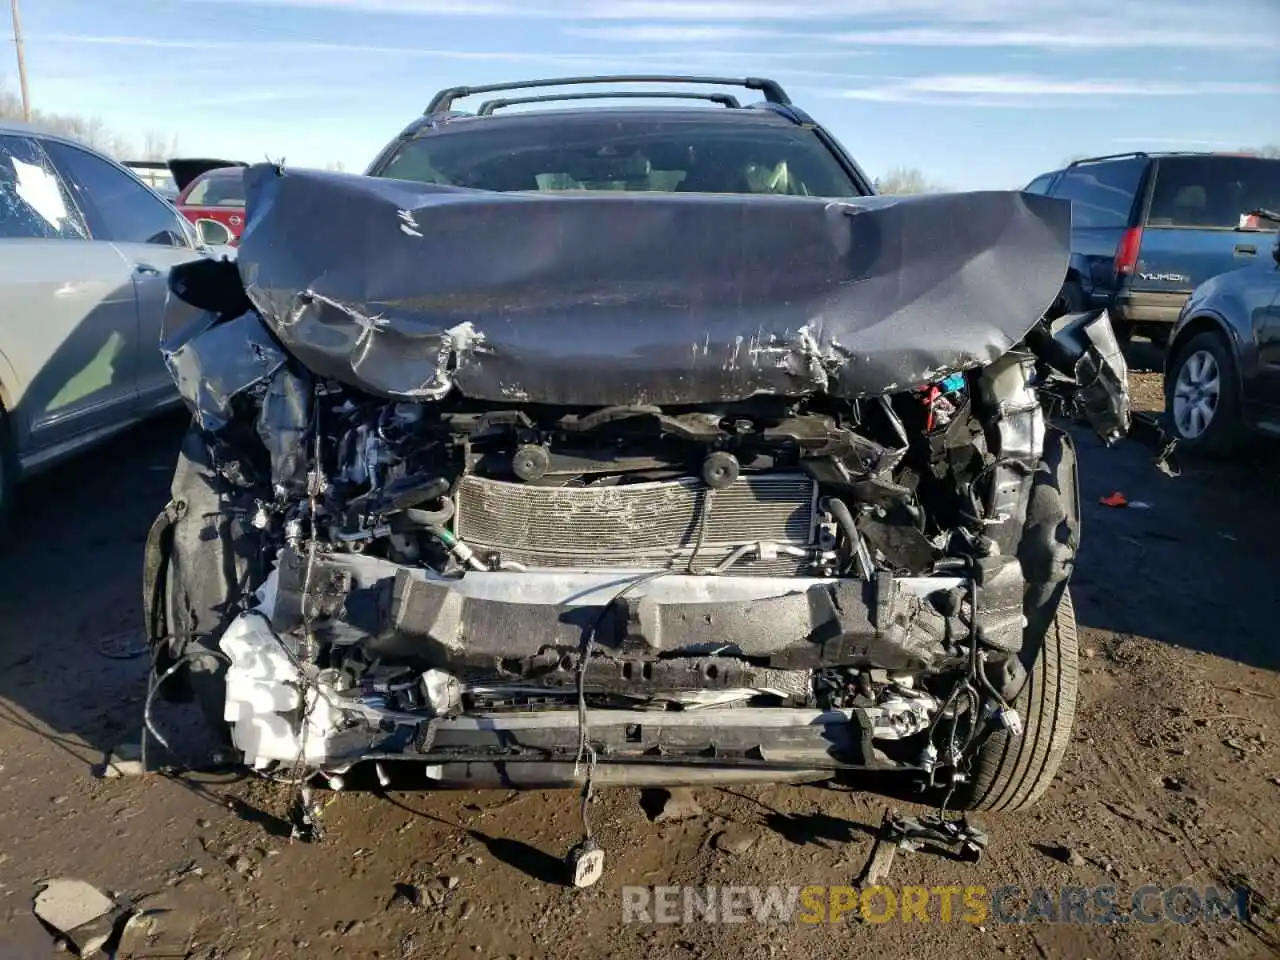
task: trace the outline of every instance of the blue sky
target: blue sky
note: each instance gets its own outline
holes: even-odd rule
[[[94,114],[137,144],[149,130],[177,136],[183,153],[253,160],[268,156],[303,166],[337,161],[358,170],[443,86],[544,76],[609,72],[696,72],[770,76],[838,136],[872,175],[904,164],[954,188],[1015,187],[1072,155],[1143,149],[1230,149],[1280,140],[1280,0],[831,0],[21,0],[32,104],[45,110]],[[12,44],[0,62],[0,84],[17,89]]]

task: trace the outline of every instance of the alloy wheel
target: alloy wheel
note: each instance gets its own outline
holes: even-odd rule
[[[1220,369],[1216,359],[1210,351],[1202,349],[1189,355],[1180,367],[1175,384],[1173,403],[1173,418],[1179,434],[1186,439],[1193,440],[1202,436],[1211,423],[1218,408],[1221,391]]]

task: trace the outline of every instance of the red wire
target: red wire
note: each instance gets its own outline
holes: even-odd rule
[[[926,402],[928,405],[928,412],[926,422],[926,432],[932,431],[934,427],[935,417],[933,407],[936,400],[940,393],[940,389],[936,386],[931,386],[928,391]]]

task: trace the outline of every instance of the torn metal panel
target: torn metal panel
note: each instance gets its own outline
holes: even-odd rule
[[[987,518],[990,534],[1003,552],[1013,551],[1020,537],[1026,514],[1029,485],[1026,481],[1041,453],[1045,437],[1046,425],[1039,395],[1033,387],[1034,357],[1024,349],[1010,352],[982,371],[979,387],[986,404],[998,413],[991,431],[995,444],[992,452],[998,457],[991,469],[992,482],[987,509]]]
[[[976,559],[974,564],[979,600],[978,632],[981,642],[986,646],[1005,652],[1016,653],[1021,649],[1026,621],[1023,608],[1026,583],[1022,567],[1017,557],[1005,555],[997,555]]]
[[[474,399],[577,405],[705,403],[738,400],[758,394],[862,396],[926,385],[953,372],[992,362],[1020,340],[1056,296],[1068,263],[1068,204],[1012,191],[836,201],[771,196],[502,194],[417,183],[279,168],[260,163],[245,174],[249,206],[237,264],[248,295],[282,343],[312,371],[386,398],[435,399],[454,389]]]
[[[234,397],[268,381],[284,366],[287,356],[255,313],[247,313],[228,321],[220,321],[217,314],[209,313],[201,320],[190,324],[165,341],[160,348],[179,391],[202,429],[212,432],[224,426],[232,417],[231,403]]]
[[[307,469],[307,452],[304,445],[304,436],[311,421],[313,384],[308,374],[295,372],[284,365],[272,377],[264,394],[256,425],[257,434],[270,455],[272,487],[278,494],[297,493],[304,488]]]
[[[1080,410],[1101,437],[1109,443],[1126,435],[1131,427],[1131,407],[1127,377],[1127,364],[1111,323],[1105,314],[1084,325],[1083,330],[1088,346],[1077,361],[1074,374],[1077,385],[1076,400]]]
[[[1104,311],[1062,316],[1049,328],[1048,324],[1039,324],[1027,335],[1027,345],[1039,358],[1068,380],[1071,386],[1060,391],[1052,384],[1049,392],[1063,392],[1071,410],[1084,417],[1107,444],[1126,436],[1133,422],[1127,377],[1127,364],[1108,314]]]

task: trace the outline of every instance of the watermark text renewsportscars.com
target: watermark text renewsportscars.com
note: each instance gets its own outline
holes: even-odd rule
[[[990,923],[1144,924],[1210,922],[1248,919],[1248,890],[1227,887],[1147,884],[1125,891],[1112,886],[1047,888],[1004,885],[868,887],[813,885],[727,886],[623,886],[622,891],[623,923],[671,924],[694,923],[964,923],[975,925]]]

